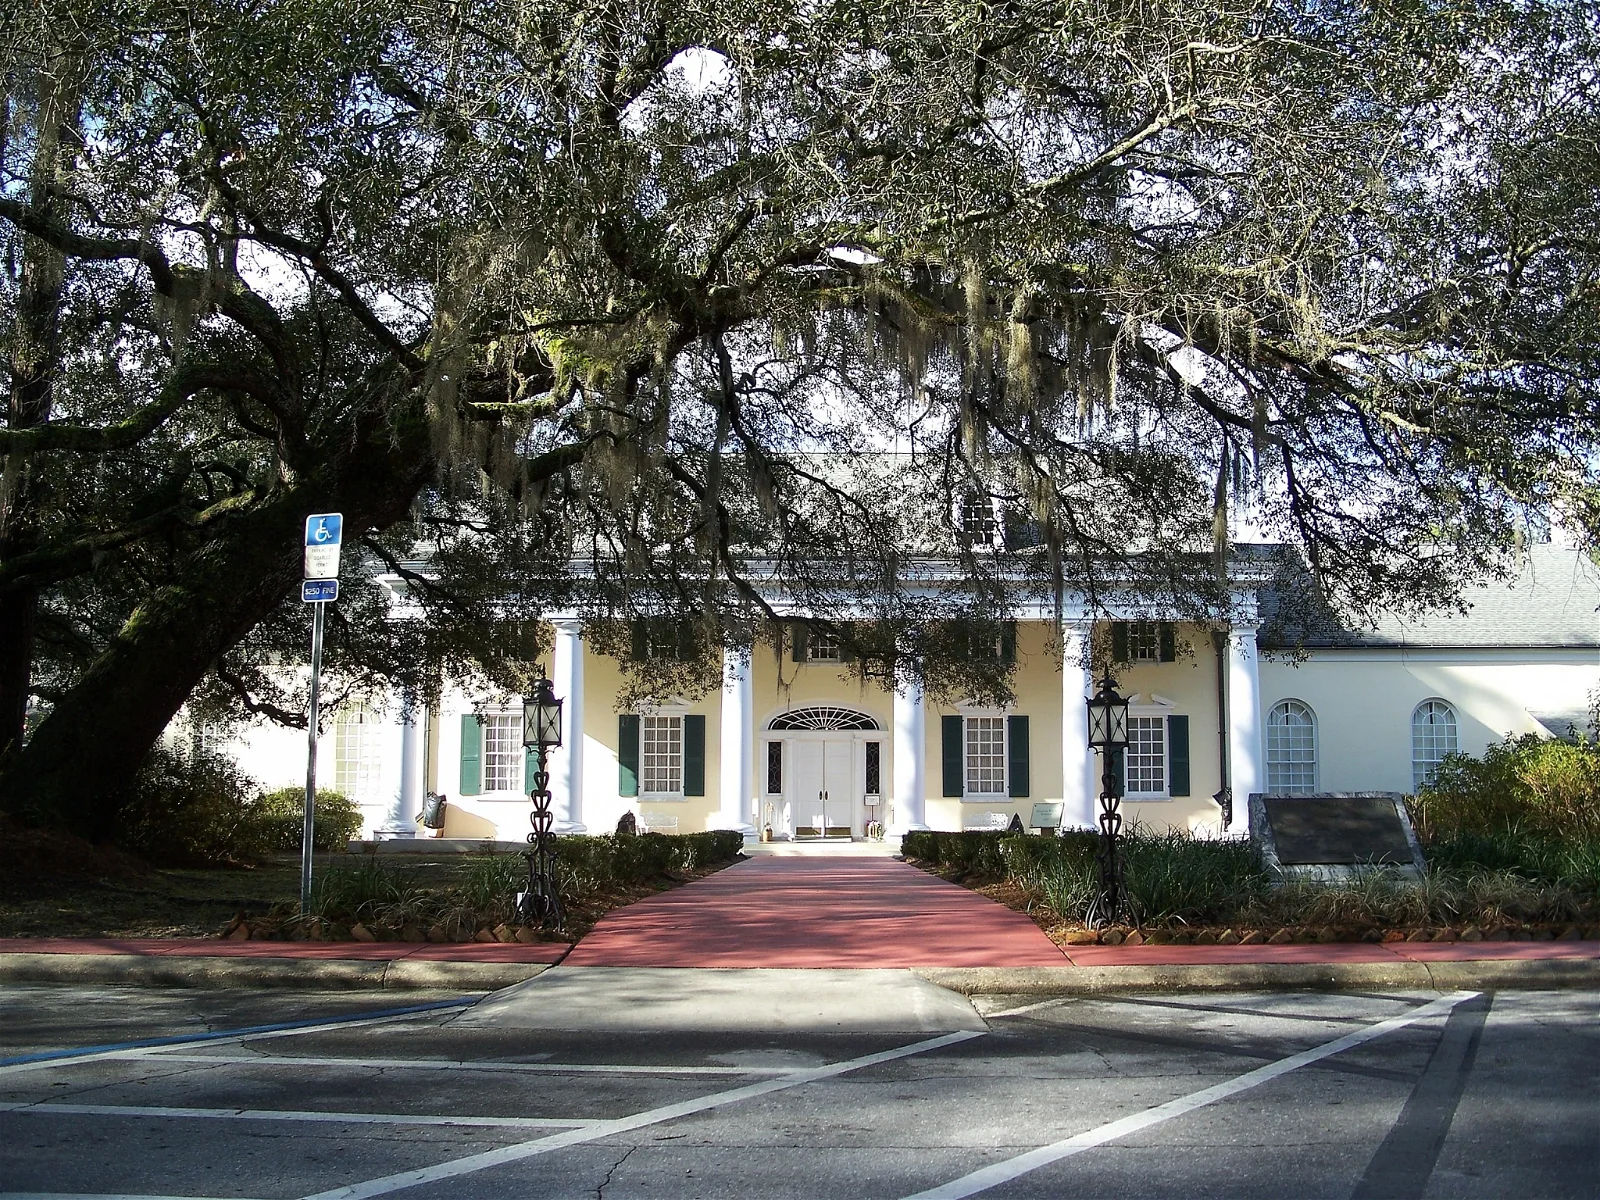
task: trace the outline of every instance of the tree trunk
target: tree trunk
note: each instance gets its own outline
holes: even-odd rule
[[[65,263],[60,253],[35,237],[25,237],[14,334],[8,358],[10,381],[5,417],[8,428],[31,428],[45,423],[51,416],[60,355],[60,317]],[[41,71],[37,79],[36,147],[31,169],[30,204],[50,217],[61,215],[60,193],[70,171],[78,139],[79,95],[75,81],[61,77],[74,69],[71,55],[59,54],[53,58],[57,71]],[[38,591],[23,587],[0,597],[0,763],[4,763],[22,744],[29,697]],[[0,562],[29,553],[38,546],[37,516],[48,486],[32,472],[24,454],[0,455]]]
[[[29,822],[59,826],[96,841],[115,837],[120,809],[141,763],[213,662],[289,596],[301,577],[303,521],[313,511],[341,511],[351,535],[398,521],[432,471],[428,431],[419,417],[366,433],[353,451],[328,450],[338,466],[307,478],[257,510],[240,515],[223,535],[190,554],[177,581],[150,595],[80,681],[56,705],[18,755],[0,767],[0,795],[9,811]]]

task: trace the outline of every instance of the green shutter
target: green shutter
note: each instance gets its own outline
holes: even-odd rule
[[[1119,747],[1112,752],[1112,774],[1117,783],[1119,795],[1126,795],[1126,777],[1125,748]]]
[[[704,796],[706,792],[705,778],[706,774],[706,717],[702,715],[686,715],[683,719],[683,772],[684,792],[685,796]]]
[[[796,663],[804,663],[807,658],[808,631],[806,626],[799,622],[792,622],[790,626],[791,634],[791,647],[792,661]]]
[[[1176,658],[1176,647],[1175,628],[1172,622],[1161,622],[1159,626],[1159,661],[1164,662],[1174,662]]]
[[[1008,792],[1012,798],[1027,798],[1030,794],[1029,719],[1026,715],[1013,715],[1007,719],[1008,747]]]
[[[638,662],[647,660],[649,654],[647,625],[643,619],[636,618],[630,621],[630,634],[631,642],[630,651],[632,660]]]
[[[686,619],[677,623],[675,643],[678,661],[688,662],[693,661],[698,657],[697,646],[697,631],[693,622]]]
[[[537,757],[535,749],[529,746],[525,751],[525,755],[522,791],[531,795],[534,788],[537,765]]]
[[[943,797],[961,797],[964,792],[964,771],[963,718],[958,715],[946,715],[941,717],[942,793]]]
[[[619,715],[618,753],[619,771],[619,796],[639,796],[640,716],[632,714]]]
[[[1129,636],[1128,623],[1123,621],[1115,621],[1111,623],[1112,645],[1112,658],[1114,662],[1123,663],[1129,661]]]
[[[853,623],[845,622],[839,626],[839,642],[841,663],[848,664],[854,662],[855,658],[852,642],[856,632],[856,627]]]
[[[1172,715],[1167,718],[1169,765],[1169,794],[1174,797],[1186,797],[1191,795],[1189,717],[1185,715]]]
[[[1002,624],[1000,636],[1000,653],[1002,663],[1007,666],[1015,665],[1017,652],[1016,642],[1017,636],[1016,622],[1012,621],[1007,621]]]
[[[459,791],[461,795],[479,795],[482,788],[482,726],[479,718],[474,713],[461,715],[460,730],[460,766]]]

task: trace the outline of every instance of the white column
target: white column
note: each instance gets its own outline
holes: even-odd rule
[[[559,619],[552,622],[557,632],[553,658],[553,685],[556,696],[564,701],[562,713],[562,746],[552,754],[551,789],[556,832],[579,833],[587,831],[583,821],[584,693],[584,648],[581,638],[582,622],[574,619]]]
[[[1063,701],[1062,752],[1064,791],[1063,828],[1081,827],[1095,828],[1099,785],[1095,757],[1088,745],[1087,714],[1086,701],[1094,692],[1093,671],[1088,665],[1089,627],[1063,631]]]
[[[427,709],[409,696],[402,696],[400,703],[400,717],[401,747],[399,784],[382,827],[376,833],[379,838],[407,838],[417,836],[416,816],[421,811],[425,786],[425,769]]]
[[[1248,830],[1249,795],[1264,790],[1265,777],[1261,726],[1259,668],[1255,627],[1235,627],[1229,636],[1228,692],[1229,752],[1235,829]]]
[[[721,701],[719,811],[713,819],[713,828],[737,830],[749,836],[756,833],[752,805],[755,788],[753,692],[751,657],[728,645],[724,650],[724,684]]]
[[[925,822],[925,708],[923,691],[919,682],[912,682],[893,694],[893,793],[895,809],[890,832],[897,834],[929,828]]]

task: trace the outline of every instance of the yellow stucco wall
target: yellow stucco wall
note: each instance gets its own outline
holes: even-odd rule
[[[1008,821],[1014,813],[1027,825],[1035,803],[1064,801],[1061,743],[1066,696],[1060,660],[1051,647],[1052,630],[1048,622],[1023,623],[1018,626],[1018,663],[1013,685],[1017,700],[1010,714],[1030,717],[1030,797],[1012,799],[1009,804],[973,803],[942,795],[941,716],[958,714],[957,706],[928,704],[925,767],[927,824],[936,829],[959,829],[985,814],[1000,813]],[[1190,717],[1191,797],[1165,800],[1124,803],[1125,818],[1156,828],[1212,829],[1219,825],[1219,810],[1210,797],[1221,786],[1218,747],[1215,660],[1208,632],[1199,626],[1180,625],[1177,632],[1178,654],[1176,662],[1125,665],[1116,676],[1122,695],[1158,696],[1174,703],[1169,712]],[[1072,699],[1075,720],[1087,720],[1077,686],[1082,674],[1074,665]]]

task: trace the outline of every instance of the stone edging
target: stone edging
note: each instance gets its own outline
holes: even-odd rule
[[[430,989],[488,991],[520,983],[546,970],[550,963],[504,963],[401,959],[381,960],[278,958],[237,958],[213,956],[23,953],[0,953],[0,982],[83,983],[136,986],[309,988],[314,989]]]
[[[1398,959],[1387,962],[1261,963],[1037,967],[917,968],[912,973],[931,983],[962,994],[1028,994],[1065,996],[1134,991],[1164,992],[1297,989],[1326,990],[1378,989],[1383,990],[1533,989],[1600,986],[1600,959],[1451,960],[1421,961]]]

